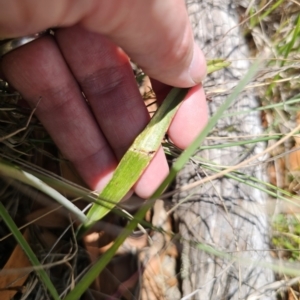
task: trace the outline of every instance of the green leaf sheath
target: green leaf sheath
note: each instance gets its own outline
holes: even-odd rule
[[[112,178],[108,184],[104,189],[99,196],[98,203],[94,203],[87,215],[88,219],[79,229],[78,234],[79,237],[95,223],[102,218],[113,209],[118,202],[122,200],[139,178],[150,162],[161,144],[162,139],[170,124],[181,102],[187,94],[188,89],[173,88],[169,94],[141,134],[137,137],[132,145],[121,160]]]
[[[94,203],[87,215],[88,219],[79,229],[77,233],[78,237],[80,237],[96,222],[101,219],[115,207],[117,203],[123,199],[142,174],[152,159],[161,144],[162,139],[171,123],[172,120],[181,102],[188,93],[188,89],[173,88],[170,92],[144,130],[135,140],[132,145],[121,160],[112,178],[108,184],[104,189],[99,196],[97,203]],[[216,59],[207,62],[208,72],[209,73],[219,70],[228,66],[230,63],[222,59]]]

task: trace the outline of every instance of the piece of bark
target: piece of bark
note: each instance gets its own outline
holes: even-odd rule
[[[263,207],[267,197],[257,189],[225,177],[221,177],[190,191],[180,193],[173,197],[174,204],[188,198],[176,211],[176,217],[178,222],[182,248],[181,259],[181,288],[184,299],[252,299],[251,295],[263,290],[263,286],[274,281],[273,273],[259,264],[271,261],[269,250],[268,219]],[[212,97],[208,103],[211,115],[215,113],[217,109],[224,101],[232,89],[248,70],[250,65],[248,48],[238,24],[239,20],[236,10],[241,1],[219,0],[196,0],[187,2],[189,13],[194,29],[195,37],[208,59],[219,58],[224,58],[232,61],[232,65],[228,68],[212,74],[204,82],[205,89]],[[262,134],[260,114],[254,112],[220,119],[210,136],[216,139],[207,139],[206,145],[222,143],[217,137],[236,137],[230,141],[237,141],[239,136]],[[234,165],[263,150],[264,144],[250,144],[250,146],[239,146],[221,149],[205,150],[198,153],[200,157],[220,165]],[[191,161],[179,174],[177,178],[177,188],[198,180],[211,172]],[[250,90],[245,90],[236,100],[228,112],[233,112],[254,108],[259,105]],[[262,166],[258,164],[247,169],[239,170],[245,174],[264,180]],[[232,260],[228,256],[223,257],[198,249],[202,245],[207,245],[236,259],[240,257],[240,262]],[[275,294],[264,292],[260,299],[275,299]],[[220,90],[225,91],[221,95]]]

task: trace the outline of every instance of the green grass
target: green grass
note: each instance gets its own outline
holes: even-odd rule
[[[299,215],[286,215],[280,214],[273,220],[273,226],[274,234],[272,240],[273,245],[279,249],[282,249],[283,254],[287,260],[292,261],[300,261],[300,222]]]
[[[299,6],[293,6],[291,1],[283,1],[279,0],[273,2],[270,6],[260,12],[259,10],[265,4],[262,0],[260,4],[250,10],[250,28],[257,28],[266,34],[268,41],[264,45],[266,49],[272,51],[274,59],[269,62],[267,66],[271,68],[277,67],[278,71],[273,77],[269,79],[270,84],[260,91],[262,106],[258,109],[263,109],[271,122],[269,122],[266,131],[279,134],[285,134],[295,122],[299,108],[297,101],[299,90],[299,85],[297,77],[299,66],[299,45],[300,29]],[[300,235],[300,220],[298,215],[291,212],[286,214],[280,212],[272,216],[272,231],[273,229],[272,244],[277,251],[274,253],[279,255],[279,259],[299,263],[300,255],[299,249]],[[267,193],[279,201],[291,201],[293,197],[299,204],[297,191],[293,191],[289,190],[289,185],[293,179],[297,181],[300,180],[293,177],[288,169],[285,169],[283,173],[277,173],[278,182],[284,182],[283,186],[271,186],[265,183],[263,187],[268,189]],[[292,139],[278,150],[279,155],[272,155],[275,157],[268,163],[277,166],[278,159],[288,159],[289,152],[294,143]],[[299,273],[292,274],[284,271],[279,272],[282,279],[287,280],[282,274],[290,274],[291,277],[295,276],[299,276]]]
[[[0,215],[3,220],[8,228],[9,228],[14,237],[25,253],[28,257],[41,281],[47,289],[52,297],[53,299],[57,300],[61,299],[60,298],[47,273],[43,268],[35,254],[21,233],[13,220],[10,216],[1,202],[0,203]]]

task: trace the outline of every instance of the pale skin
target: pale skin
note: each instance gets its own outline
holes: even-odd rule
[[[138,134],[142,131],[150,119],[138,90],[129,62],[128,56],[138,63],[150,77],[159,101],[163,99],[172,86],[183,87],[193,87],[183,102],[168,131],[170,139],[180,148],[186,148],[206,124],[208,116],[205,97],[201,82],[205,76],[206,66],[203,54],[194,43],[190,25],[183,0],[109,0],[91,0],[85,1],[57,0],[53,1],[41,0],[6,1],[0,0],[0,38],[10,38],[38,32],[47,28],[57,28],[55,37],[45,36],[7,54],[0,61],[0,75],[21,93],[31,107],[35,107],[40,99],[36,113],[65,157],[71,161],[92,190],[101,190],[109,180],[120,159]],[[133,189],[140,197],[147,198],[152,194],[168,173],[168,164],[161,148]],[[91,106],[87,105],[82,96],[83,91]]]

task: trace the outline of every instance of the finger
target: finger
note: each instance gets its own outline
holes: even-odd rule
[[[60,29],[55,34],[57,42],[65,59],[86,97],[100,126],[101,130],[105,135],[118,159],[122,157],[131,145],[136,137],[145,127],[149,121],[150,117],[138,89],[128,57],[112,42],[102,35],[90,32],[84,29],[80,26],[75,26],[65,29]]]
[[[83,178],[89,185],[93,189],[102,187],[106,184],[117,164],[117,161],[106,140],[103,136],[94,118],[83,97],[78,85],[67,66],[53,38],[48,36],[39,39],[5,55],[1,62],[1,68],[7,80],[19,91],[33,108],[37,105],[36,114],[66,158],[70,160],[75,166]]]
[[[87,0],[83,6],[82,1],[55,0],[50,2],[46,0],[25,0],[21,1],[14,0],[8,1],[0,0],[0,37],[18,36],[36,32],[50,27],[69,26],[78,23],[93,31],[104,34],[124,49],[127,54],[133,59],[152,77],[167,84],[182,87],[192,86],[201,81],[205,75],[206,69],[204,57],[198,47],[194,45],[192,32],[183,0],[151,0],[126,0],[122,1],[114,0],[109,1],[103,0]]]
[[[186,148],[190,145],[203,129],[207,123],[208,119],[208,109],[206,99],[202,85],[198,85],[192,88],[191,88],[178,110],[170,126],[168,131],[168,135],[171,141],[178,147],[182,149]]]
[[[143,174],[137,182],[134,187],[135,192],[141,197],[146,199],[152,196],[153,194],[168,174],[169,168],[165,156],[165,155],[163,150],[161,146],[152,160],[150,164],[146,169]]]
[[[131,145],[136,137],[145,127],[149,120],[149,115],[140,94],[127,56],[109,40],[103,36],[98,34],[89,32],[79,26],[75,26],[71,28],[58,30],[55,35],[59,46],[68,64],[90,104],[97,120],[111,147],[119,160],[125,153]],[[135,191],[140,197],[147,198],[153,193],[165,177],[168,172],[168,166],[162,148],[155,157],[135,187]]]
[[[168,132],[169,137],[174,144],[179,148],[184,149],[188,147],[197,136],[203,129],[207,123],[209,114],[205,94],[202,85],[198,85],[190,89],[190,90],[181,104],[177,112],[174,117],[170,126]],[[152,87],[156,95],[158,104],[159,106],[172,88],[155,80],[151,79]]]

